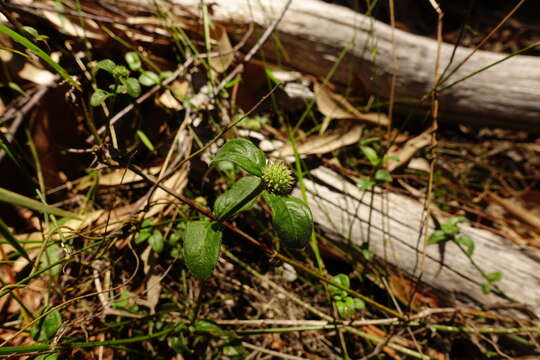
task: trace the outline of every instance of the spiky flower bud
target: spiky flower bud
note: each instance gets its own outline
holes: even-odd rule
[[[279,194],[287,194],[291,192],[294,181],[291,172],[288,167],[284,164],[279,162],[269,162],[262,170],[262,181],[266,190],[272,193]]]

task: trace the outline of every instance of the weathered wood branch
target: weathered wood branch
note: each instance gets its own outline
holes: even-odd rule
[[[422,273],[422,281],[436,288],[461,296],[465,296],[483,304],[504,302],[504,299],[492,293],[487,295],[482,292],[481,285],[485,280],[466,255],[454,243],[448,243],[442,248],[435,245],[427,246],[423,257],[424,239],[422,235],[423,204],[406,196],[390,193],[383,194],[383,189],[377,188],[372,202],[370,192],[362,192],[355,186],[347,182],[339,175],[325,168],[321,167],[310,172],[316,181],[304,180],[308,193],[308,198],[315,220],[322,229],[333,238],[340,241],[348,240],[357,245],[369,242],[369,248],[378,256],[415,277]],[[495,284],[508,296],[519,302],[529,305],[536,314],[540,314],[540,250],[533,248],[520,248],[512,242],[485,230],[475,228],[467,224],[460,224],[462,233],[470,236],[476,244],[472,259],[486,273],[500,271],[504,277]],[[434,231],[434,222],[430,221],[428,235]],[[302,197],[300,192],[296,190],[296,196]]]
[[[392,28],[385,24],[343,7],[312,0],[295,0],[278,27],[279,47],[275,41],[268,41],[263,48],[267,59],[276,59],[297,69],[323,77],[328,74],[342,52],[347,51],[333,75],[332,81],[348,84],[351,79],[369,92],[388,97],[392,72],[397,73],[396,95],[400,102],[398,109],[424,112],[430,108],[429,100],[420,100],[433,89],[437,47],[436,41]],[[518,55],[443,91],[440,95],[441,105],[441,118],[476,125],[484,125],[540,132],[540,58],[530,56]],[[214,20],[226,25],[233,37],[241,38],[248,24],[253,23],[260,29],[265,28],[282,10],[286,0],[213,0],[207,2]],[[506,55],[479,50],[454,74],[443,84],[447,85],[484,67],[502,60]],[[201,17],[201,0],[170,0],[171,10],[180,17]],[[444,43],[441,50],[441,70],[451,61],[454,45]],[[473,49],[457,47],[451,69],[469,54]],[[152,2],[137,0],[121,0],[128,3],[147,6]],[[250,45],[257,41],[257,36],[250,38]]]

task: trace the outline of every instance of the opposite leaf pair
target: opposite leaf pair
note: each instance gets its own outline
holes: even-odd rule
[[[186,264],[196,277],[201,280],[206,280],[211,274],[218,259],[222,234],[219,222],[227,220],[242,211],[250,209],[261,195],[268,204],[272,212],[273,225],[284,246],[299,249],[305,247],[313,231],[313,221],[311,212],[308,206],[301,200],[287,194],[292,190],[293,179],[289,169],[283,163],[267,163],[264,153],[248,140],[244,139],[236,139],[227,142],[219,151],[210,165],[214,165],[222,161],[232,162],[252,175],[244,177],[238,181],[228,190],[216,199],[213,212],[217,222],[206,220],[197,221],[188,223],[184,241],[184,252]]]

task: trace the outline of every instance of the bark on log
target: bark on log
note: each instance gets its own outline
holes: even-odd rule
[[[343,7],[314,0],[294,0],[277,29],[280,48],[272,41],[267,41],[264,47],[265,56],[270,59],[277,59],[297,69],[323,77],[328,74],[342,52],[348,49],[331,80],[346,84],[352,79],[370,92],[388,97],[392,72],[397,74],[396,96],[407,101],[402,101],[398,109],[423,113],[430,108],[429,101],[420,101],[433,87],[437,48],[436,41],[392,28],[385,24]],[[440,93],[441,107],[441,118],[477,126],[492,126],[525,130],[536,133],[540,132],[540,58],[529,56],[518,55]],[[238,39],[244,35],[247,24],[254,23],[260,29],[265,28],[281,11],[288,0],[207,0],[213,20],[224,24],[230,29],[244,30],[230,33]],[[502,60],[507,55],[478,50],[445,84],[449,84],[486,66]],[[181,17],[201,17],[201,0],[170,0],[172,11]],[[444,43],[441,48],[441,70],[451,61],[454,45]],[[466,57],[472,49],[459,47],[455,51],[453,67]],[[150,6],[147,0],[121,0],[126,3]],[[250,40],[251,45],[258,39],[254,35]],[[276,53],[283,49],[287,56]]]
[[[484,295],[480,286],[485,280],[464,253],[454,243],[448,243],[442,248],[435,245],[427,246],[423,266],[421,265],[424,238],[419,236],[422,232],[423,204],[406,196],[390,193],[384,195],[379,187],[375,191],[375,199],[371,201],[369,192],[363,193],[355,186],[345,181],[337,174],[326,168],[322,167],[310,172],[316,181],[304,180],[308,193],[308,200],[315,220],[321,228],[335,240],[348,241],[360,245],[369,240],[369,247],[376,255],[412,275],[417,276],[423,271],[422,281],[434,287],[454,294],[460,297],[467,297],[484,304],[505,302],[502,298],[492,293]],[[495,283],[505,294],[517,301],[528,305],[536,314],[540,316],[540,250],[533,248],[520,248],[512,242],[485,230],[475,228],[467,224],[460,224],[461,232],[471,237],[475,244],[473,259],[480,268],[487,273],[499,271],[503,274],[503,278]],[[434,224],[430,222],[428,235],[434,231]],[[295,190],[295,195],[301,197],[300,191]]]

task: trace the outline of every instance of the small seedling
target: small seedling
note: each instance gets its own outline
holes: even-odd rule
[[[33,340],[44,343],[51,341],[55,336],[62,325],[62,319],[59,311],[56,310],[49,312],[52,309],[50,305],[44,307],[38,312],[37,317],[41,317],[40,318],[31,329],[31,335]],[[48,315],[42,316],[44,314],[48,312]]]
[[[473,240],[468,235],[460,235],[460,229],[458,224],[469,220],[461,215],[457,217],[452,217],[445,223],[441,224],[440,229],[437,230],[430,235],[427,241],[427,245],[440,244],[450,241],[456,243],[459,247],[471,261],[473,261],[472,257],[475,247]],[[481,284],[482,290],[485,294],[490,293],[494,282],[500,280],[502,276],[501,272],[486,273],[473,262],[473,264],[484,278],[486,281]]]
[[[365,303],[361,299],[350,297],[346,291],[335,286],[330,286],[330,290],[332,294],[339,314],[341,318],[346,319],[351,318],[357,311],[365,309]],[[343,286],[344,288],[349,289],[350,285],[350,281],[347,275],[343,274],[338,274],[332,278],[333,282],[337,283]]]
[[[167,71],[157,74],[151,71],[145,71],[142,67],[142,62],[139,56],[136,52],[129,52],[125,54],[125,60],[129,68],[123,65],[117,65],[112,59],[106,59],[99,61],[95,67],[96,71],[101,69],[114,77],[114,83],[109,86],[108,90],[97,88],[91,96],[90,103],[93,106],[100,106],[107,98],[126,93],[134,98],[139,96],[141,92],[141,86],[153,86],[159,84],[162,80],[171,75],[171,72]],[[139,77],[133,77],[131,72],[139,72]]]
[[[186,264],[192,273],[200,280],[205,280],[210,277],[219,257],[222,234],[221,222],[228,220],[242,211],[250,209],[261,196],[268,204],[272,212],[273,225],[284,246],[291,248],[300,249],[305,247],[313,231],[313,221],[311,212],[308,206],[299,199],[289,195],[293,185],[293,178],[290,171],[285,164],[272,162],[268,162],[263,152],[247,139],[235,139],[225,143],[216,155],[210,165],[213,166],[225,161],[231,162],[250,174],[240,179],[228,190],[217,198],[214,204],[213,213],[215,221],[206,220],[192,221],[187,224],[184,240],[184,255]]]
[[[373,176],[369,178],[361,178],[357,181],[357,185],[362,191],[367,190],[376,185],[392,182],[392,178],[389,172],[382,167],[386,161],[393,160],[399,160],[399,158],[392,156],[386,156],[380,157],[375,149],[371,146],[369,144],[378,140],[378,138],[371,138],[365,140],[361,142],[360,146],[360,150],[370,163],[373,167],[374,171]]]

